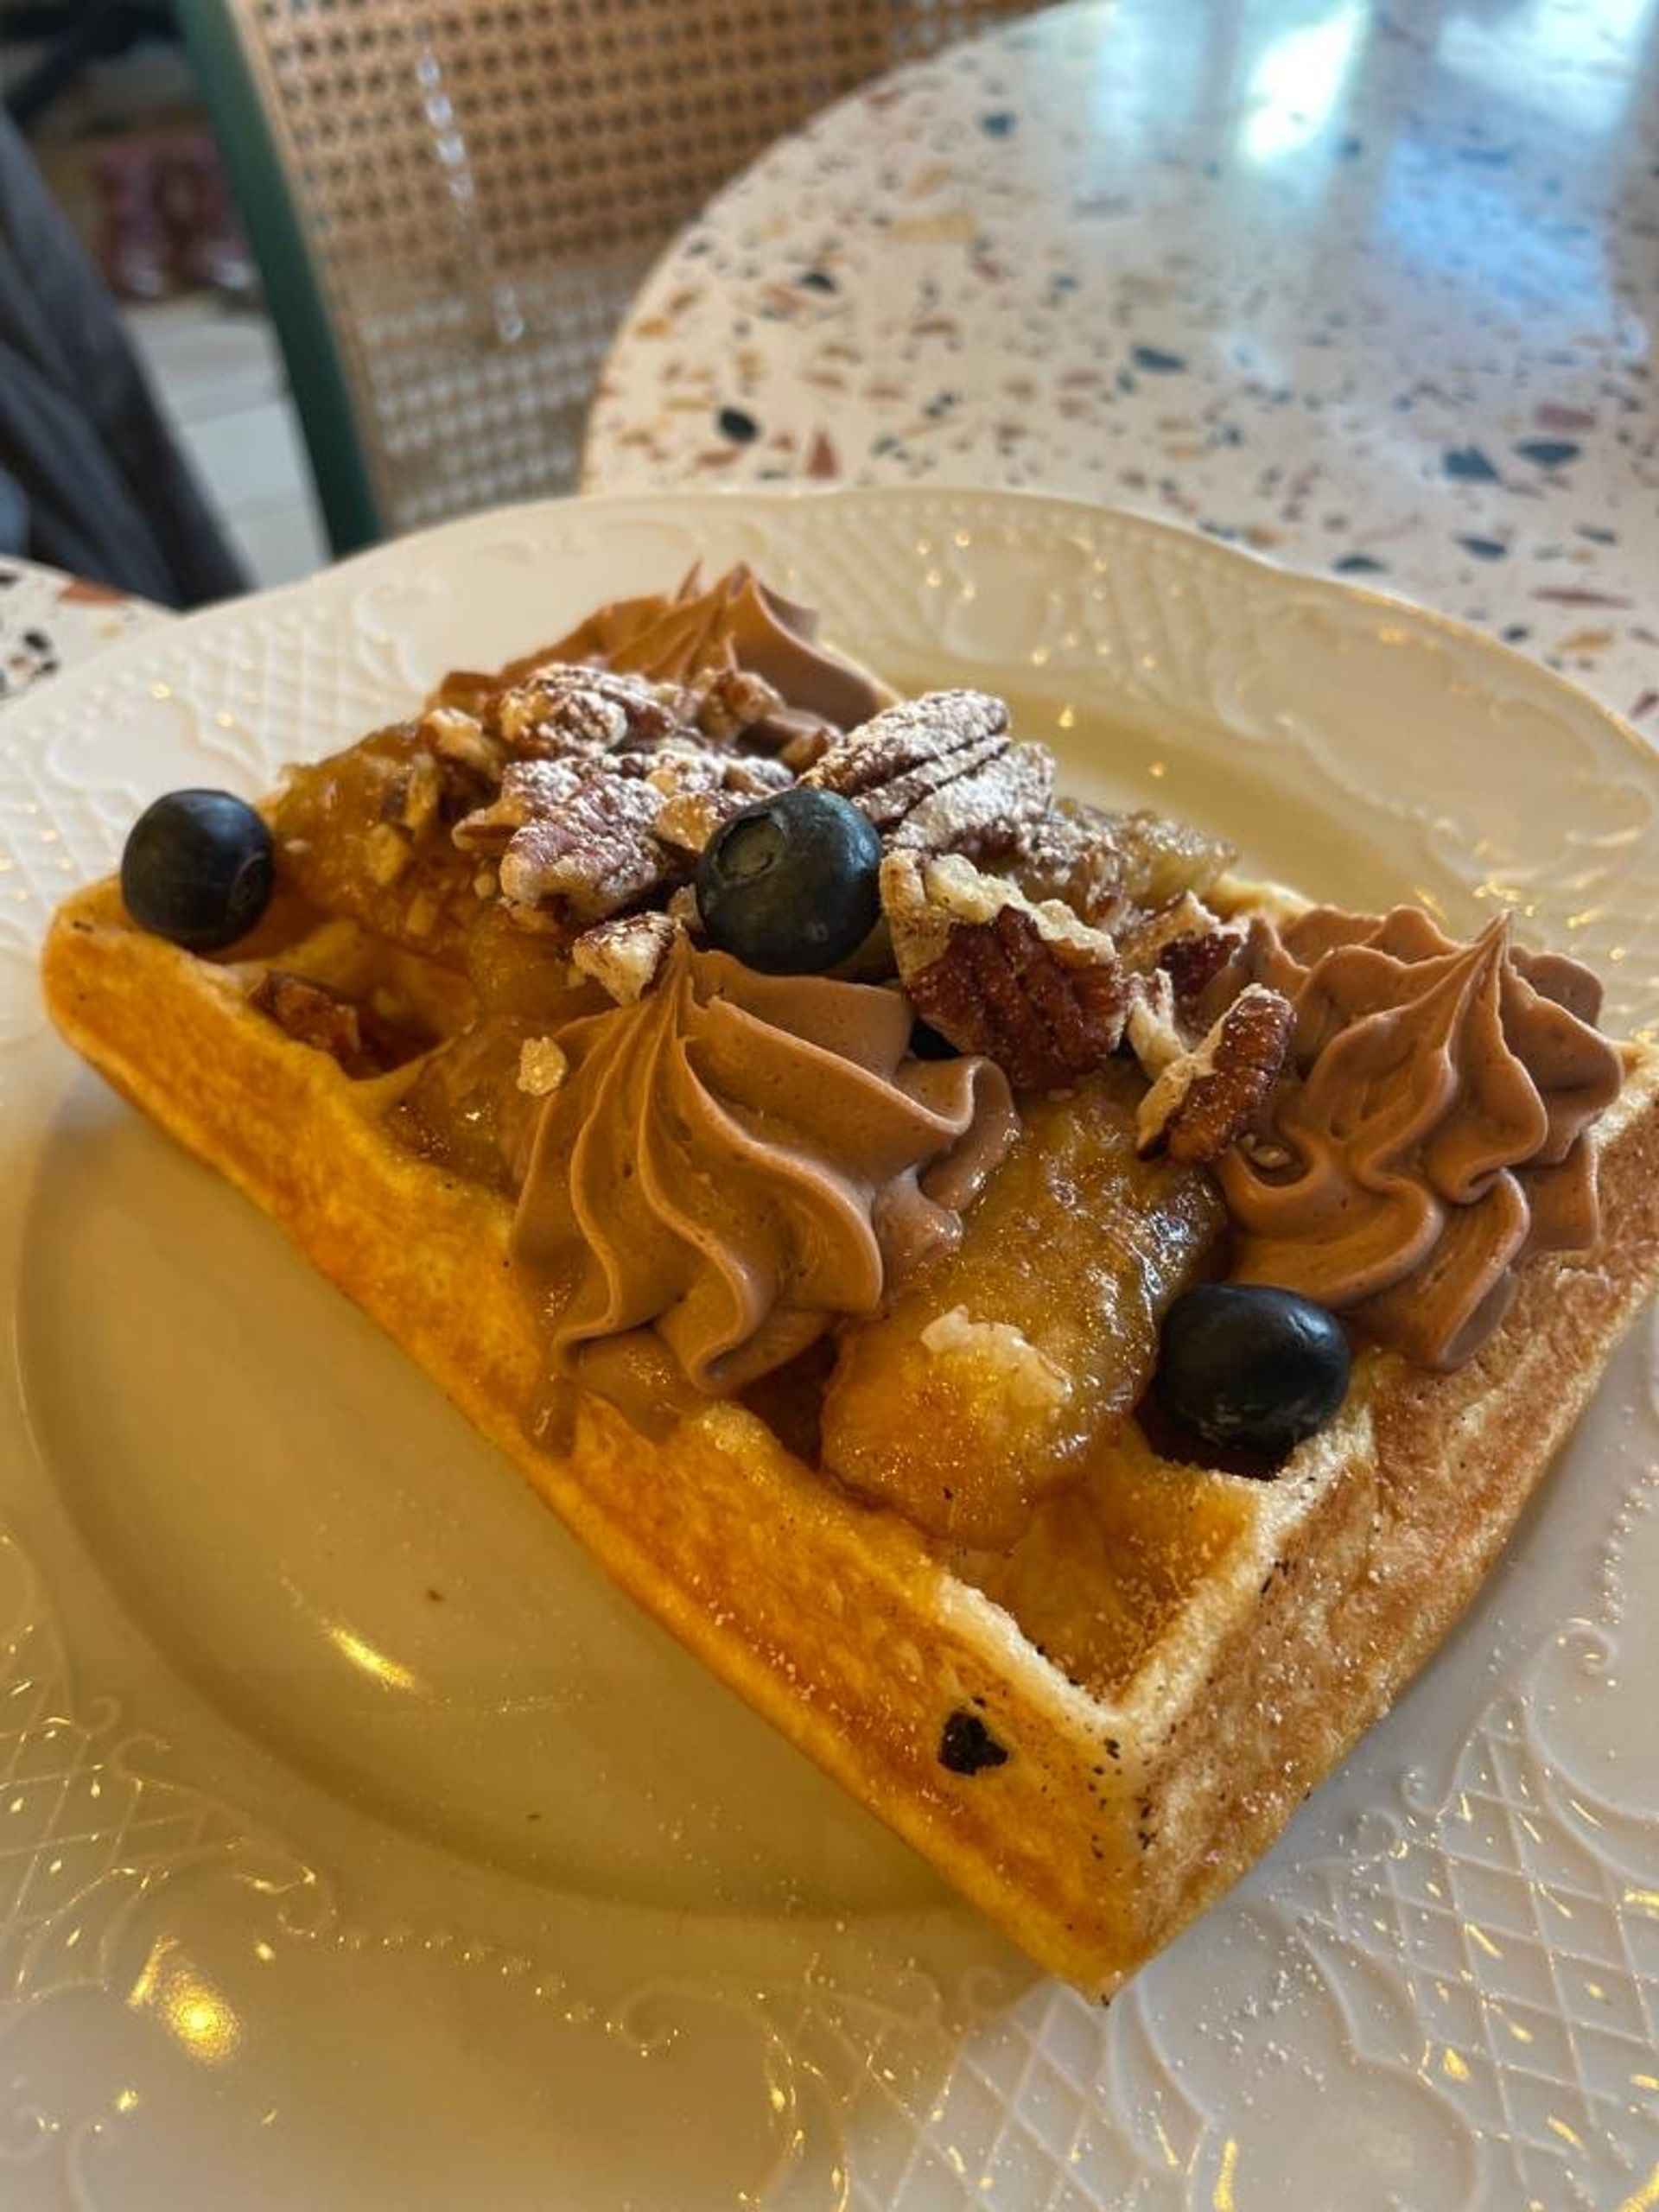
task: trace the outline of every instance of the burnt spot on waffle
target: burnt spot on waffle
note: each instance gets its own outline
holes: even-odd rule
[[[996,1738],[976,1714],[960,1707],[950,1713],[944,1725],[938,1756],[941,1764],[952,1772],[968,1777],[1006,1764],[1010,1757],[1009,1750]]]

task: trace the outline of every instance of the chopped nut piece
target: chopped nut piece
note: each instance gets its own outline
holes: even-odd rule
[[[766,755],[736,755],[725,761],[721,787],[741,796],[745,803],[789,788],[796,779],[784,762]]]
[[[359,1072],[366,1058],[359,1009],[354,1003],[319,982],[289,971],[273,969],[264,971],[249,992],[249,1001],[297,1042],[326,1053],[348,1072]]]
[[[778,744],[778,758],[793,774],[800,775],[821,760],[839,735],[836,729],[792,708],[776,717],[769,734]]]
[[[664,843],[690,855],[698,855],[721,824],[751,802],[747,796],[722,791],[683,792],[664,801],[654,826],[654,834]]]
[[[438,760],[430,753],[415,753],[404,769],[391,779],[381,794],[380,812],[383,823],[394,824],[408,832],[411,838],[419,838],[438,817],[442,789],[442,774]]]
[[[982,874],[958,855],[922,861],[907,853],[893,853],[882,864],[881,894],[900,979],[917,1013],[961,1051],[983,1052],[1001,1065],[1016,1088],[1051,1090],[1065,1085],[1103,1063],[1121,1039],[1131,995],[1112,940],[1055,902],[1034,906],[1011,882]]]
[[[1143,1073],[1152,1081],[1190,1048],[1177,1022],[1173,988],[1169,975],[1159,968],[1148,975],[1132,975],[1130,1002],[1126,1024],[1126,1039]]]
[[[1163,965],[1165,950],[1179,942],[1194,941],[1223,929],[1221,920],[1192,893],[1185,890],[1166,903],[1135,913],[1116,933],[1120,951],[1127,965],[1144,974]]]
[[[1144,1098],[1137,1113],[1137,1148],[1144,1158],[1165,1150],[1181,1162],[1210,1162],[1244,1135],[1267,1101],[1284,1065],[1295,1020],[1291,1003],[1281,993],[1251,983],[1224,1012],[1197,1047],[1169,1060]]]
[[[411,900],[406,913],[405,925],[408,935],[416,941],[429,938],[437,925],[442,911],[438,901],[429,891],[423,890]]]
[[[960,1304],[938,1315],[923,1329],[918,1340],[925,1350],[938,1357],[957,1357],[997,1370],[1011,1412],[1039,1418],[1065,1402],[1072,1394],[1071,1378],[1018,1328],[1004,1321],[977,1321]]]
[[[571,950],[575,969],[597,982],[620,1004],[632,1004],[647,994],[659,980],[681,932],[678,924],[666,913],[652,912],[607,920],[582,934]]]
[[[499,742],[488,734],[476,717],[455,707],[438,706],[429,709],[421,718],[420,731],[439,758],[448,760],[493,784],[499,776],[504,760]]]
[[[742,667],[702,670],[687,687],[693,704],[696,727],[705,737],[727,743],[785,709],[783,695],[766,678]]]
[[[409,839],[393,822],[383,821],[375,824],[365,836],[363,849],[364,867],[371,881],[382,888],[391,884],[405,871],[412,857],[412,848]]]
[[[1164,946],[1158,955],[1160,969],[1169,976],[1177,1010],[1184,1020],[1196,1024],[1200,1018],[1198,1010],[1210,987],[1236,957],[1243,941],[1240,933],[1217,925],[1202,933],[1176,938]]]
[[[694,883],[687,882],[676,889],[669,897],[664,911],[667,916],[690,934],[700,937],[702,931],[702,921]]]
[[[517,1078],[517,1089],[528,1096],[538,1098],[549,1096],[562,1084],[569,1071],[569,1058],[560,1046],[551,1038],[527,1039],[521,1046]]]

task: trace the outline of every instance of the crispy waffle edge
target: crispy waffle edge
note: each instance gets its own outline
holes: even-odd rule
[[[902,1519],[856,1503],[794,1458],[742,1407],[718,1403],[658,1445],[594,1400],[583,1403],[569,1450],[552,1451],[533,1432],[543,1364],[534,1321],[509,1272],[507,1203],[411,1155],[378,1126],[398,1077],[358,1083],[251,1009],[236,968],[200,960],[132,927],[109,882],[73,897],[55,918],[42,958],[47,1006],[60,1034],[128,1098],[266,1211],[326,1276],[374,1318],[537,1488],[610,1576],[725,1681],[913,1846],[1033,1958],[1092,1996],[1105,1997],[1262,1854],[1298,1806],[1389,1706],[1469,1603],[1659,1272],[1659,1052],[1640,1052],[1601,1133],[1605,1236],[1594,1255],[1532,1262],[1505,1324],[1483,1353],[1452,1376],[1427,1376],[1379,1356],[1361,1362],[1347,1408],[1269,1484],[1249,1484],[1244,1533],[1194,1587],[1113,1703],[1069,1682],[982,1592],[953,1577]],[[950,1717],[965,1715],[1006,1758],[963,1774],[940,1758]]]

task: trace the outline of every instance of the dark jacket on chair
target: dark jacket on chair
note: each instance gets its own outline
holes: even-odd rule
[[[0,115],[0,550],[11,550],[167,606],[186,607],[245,590],[245,580],[156,407],[109,295],[48,195],[27,148],[10,122]]]

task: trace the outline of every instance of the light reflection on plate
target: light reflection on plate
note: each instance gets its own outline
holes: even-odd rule
[[[6,1390],[0,1816],[9,2071],[0,2108],[0,2193],[16,2205],[175,2206],[184,2164],[213,2202],[280,2204],[776,2206],[1325,2204],[1336,2169],[1413,2205],[1637,2201],[1659,2155],[1637,2088],[1651,2002],[1650,1767],[1631,1755],[1648,1614],[1629,1602],[1653,1547],[1651,1344],[1630,1345],[1503,1568],[1438,1661],[1257,1872],[1103,2015],[1033,1975],[895,1844],[632,1613],[433,1391],[237,1199],[118,1104],[40,1032],[29,951],[67,872],[97,869],[140,799],[181,780],[265,784],[282,757],[321,752],[396,712],[443,665],[506,658],[607,595],[741,555],[825,609],[830,632],[902,682],[974,681],[1006,690],[1086,794],[1186,812],[1236,836],[1253,868],[1355,904],[1420,896],[1465,926],[1501,891],[1521,895],[1534,934],[1608,965],[1621,1018],[1654,1021],[1655,772],[1642,748],[1592,703],[1469,633],[1128,518],[986,493],[904,493],[594,502],[482,518],[132,642],[0,721],[0,871],[19,892],[0,919],[0,1220],[18,1357]]]

